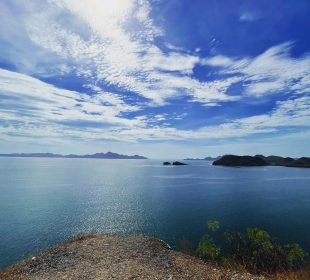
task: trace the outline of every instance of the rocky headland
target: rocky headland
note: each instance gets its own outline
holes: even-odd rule
[[[199,279],[232,279],[254,279],[266,279],[260,276],[254,276],[245,272],[239,272],[219,267],[214,264],[204,262],[197,258],[189,256],[171,249],[167,244],[160,240],[153,237],[137,236],[103,235],[90,235],[75,238],[65,242],[58,246],[41,253],[5,270],[6,271],[0,272],[0,279],[5,280],[31,280],[72,279],[76,280],[89,279],[101,280],[116,279],[165,279],[169,280],[176,279],[186,279],[190,280]]]
[[[257,155],[253,156],[246,156],[228,155],[224,155],[219,159],[214,161],[212,165],[233,166],[276,166],[295,167],[299,167],[310,168],[310,157],[303,157],[296,159],[290,157],[270,156]]]

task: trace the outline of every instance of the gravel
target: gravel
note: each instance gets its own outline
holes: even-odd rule
[[[153,237],[137,236],[105,235],[89,235],[87,236],[82,236],[69,240],[58,246],[41,253],[37,256],[33,256],[22,262],[14,266],[10,267],[0,274],[0,279],[6,280],[11,279],[17,280],[21,279],[26,280],[72,279],[76,280],[89,279],[103,280],[112,279],[165,279],[169,280],[178,279],[207,279],[256,280],[265,278],[245,273],[238,272],[225,269],[173,250],[167,244],[160,240]]]

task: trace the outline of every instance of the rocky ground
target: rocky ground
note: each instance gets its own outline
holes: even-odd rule
[[[259,277],[244,273],[224,269],[204,262],[196,258],[172,250],[167,244],[153,237],[137,236],[103,235],[89,235],[75,238],[25,261],[9,268],[0,274],[0,279],[4,280],[11,279],[31,279],[35,280],[64,279],[73,279],[77,280],[82,279],[156,279],[188,279],[192,280],[197,279],[235,279],[264,279],[263,277]]]

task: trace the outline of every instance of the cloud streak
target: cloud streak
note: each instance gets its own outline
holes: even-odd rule
[[[270,48],[256,57],[252,58],[248,57],[240,58],[232,58],[220,55],[203,59],[201,62],[202,64],[220,68],[219,73],[231,75],[243,81],[243,86],[245,94],[258,97],[270,94],[285,92],[292,94],[301,94],[310,92],[310,55],[308,54],[298,58],[294,58],[290,57],[290,51],[293,45],[290,41]],[[230,79],[223,80],[228,83],[233,84],[235,81]]]
[[[1,133],[7,137],[54,138],[75,138],[97,140],[104,139],[122,141],[132,141],[143,140],[154,141],[202,139],[221,139],[245,137],[251,135],[272,133],[286,130],[290,131],[300,127],[310,129],[310,96],[305,96],[277,102],[277,106],[271,113],[242,118],[212,126],[208,125],[196,130],[184,130],[171,127],[160,126],[158,122],[166,120],[167,115],[155,115],[152,119],[145,115],[129,119],[121,116],[121,112],[134,112],[142,109],[136,106],[130,106],[115,96],[107,92],[98,92],[97,95],[91,97],[87,94],[61,89],[31,77],[21,74],[5,70],[0,70],[0,95],[1,99],[0,108],[0,117],[4,122]]]

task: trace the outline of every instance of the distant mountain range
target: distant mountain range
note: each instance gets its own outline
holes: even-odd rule
[[[216,157],[212,157],[208,156],[204,158],[187,158],[183,160],[201,160],[212,161],[217,160],[221,158],[221,156]]]
[[[138,155],[131,155],[133,156],[119,154],[111,152],[106,152],[108,153],[97,153],[88,155],[81,155],[71,154],[65,155],[49,153],[18,153],[4,154],[0,154],[0,157],[27,157],[48,158],[87,158],[108,159],[147,159],[146,157]]]

